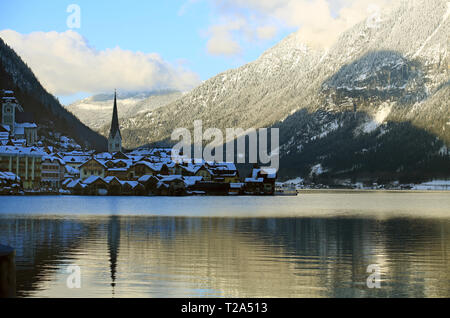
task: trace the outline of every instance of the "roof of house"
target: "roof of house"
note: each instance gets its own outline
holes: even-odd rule
[[[81,179],[75,179],[68,183],[66,187],[69,188],[73,188],[77,186],[78,185],[82,186],[82,187],[86,186],[82,183]]]
[[[96,162],[104,168],[106,168],[105,164],[99,160],[98,160],[95,158],[90,158],[90,159],[86,161],[79,166],[80,169],[88,163],[92,161],[95,161]]]
[[[265,180],[262,178],[245,178],[245,182],[248,183],[261,183]]]
[[[152,178],[154,178],[159,179],[152,175],[145,175],[141,177],[137,180],[140,182],[146,182]]]
[[[61,165],[65,165],[66,164],[64,160],[63,160],[58,157],[54,156],[47,155],[45,156],[42,157],[43,162],[44,160],[48,160],[53,163],[53,162],[57,162]]]
[[[105,180],[99,176],[91,176],[89,177],[83,181],[84,184],[89,185],[99,180],[103,181],[104,183],[105,181]]]
[[[0,154],[7,155],[18,155],[31,156],[40,157],[45,156],[48,154],[40,148],[34,147],[10,146],[0,146]]]
[[[115,180],[120,183],[122,182],[116,177],[114,176],[108,176],[103,179],[106,183],[110,184],[113,180]]]
[[[79,170],[68,165],[65,165],[65,169],[67,173],[72,174],[78,174],[80,173]]]
[[[0,170],[0,179],[13,181],[18,180],[20,180],[20,177],[19,177],[15,174],[11,172],[1,172]]]
[[[201,176],[183,176],[183,179],[186,185],[186,186],[190,186],[196,184],[194,183],[199,182],[203,180],[203,177]]]

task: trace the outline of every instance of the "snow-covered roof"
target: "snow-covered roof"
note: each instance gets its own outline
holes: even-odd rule
[[[94,159],[96,158],[91,158],[87,160],[81,164],[79,168],[80,168],[87,164],[88,162],[93,161],[97,162],[99,164],[105,168],[106,168],[106,167],[103,161],[102,160]]]
[[[13,181],[18,180],[20,180],[20,177],[19,177],[15,174],[11,172],[1,172],[0,170],[0,179]]]
[[[128,185],[133,189],[137,187],[138,185],[139,187],[139,182],[135,181],[121,181],[119,182],[123,185],[121,186],[126,185]]]
[[[79,171],[79,170],[68,165],[66,165],[65,168],[66,172],[73,175],[81,173]]]
[[[245,178],[245,182],[248,183],[261,183],[265,180],[262,178]]]
[[[235,171],[237,170],[236,165],[233,163],[223,162],[219,162],[221,163],[215,163],[210,165],[215,169],[213,170],[218,170]]]
[[[15,123],[15,127],[18,128],[37,128],[37,125],[34,123],[30,123],[27,122],[23,123]]]
[[[122,182],[116,177],[114,176],[108,176],[103,179],[106,183],[110,184],[108,183],[110,183],[114,180],[115,180],[120,183]]]
[[[137,180],[140,182],[146,182],[152,178],[157,178],[152,175],[145,175],[141,177]]]
[[[47,156],[43,156],[42,159],[43,160],[48,160],[53,163],[53,162],[57,161],[60,165],[64,165],[66,164],[65,161],[57,157],[48,155]]]
[[[162,179],[161,177],[160,182],[170,182],[176,180],[183,180],[183,176],[179,175],[169,175],[165,176],[162,176]]]
[[[150,169],[154,171],[161,171],[163,164],[161,163],[153,163],[146,161],[140,161],[136,163],[135,162],[134,166],[139,165],[144,165],[148,167]]]
[[[65,186],[69,184],[69,183],[73,181],[73,179],[72,178],[68,178],[62,181],[62,185]]]
[[[67,188],[73,188],[77,186],[79,183],[82,186],[84,186],[81,180],[82,179],[76,179],[71,181],[67,184]]]
[[[31,156],[40,157],[45,156],[48,154],[46,152],[39,148],[35,147],[31,147],[11,146],[0,146],[0,154],[7,155],[18,155]]]
[[[195,183],[199,182],[203,180],[203,177],[201,176],[183,176],[183,179],[187,187],[188,186],[195,185]]]
[[[266,178],[272,179],[276,179],[277,174],[277,170],[274,168],[263,168],[265,167],[258,169],[253,169],[252,172],[252,178],[256,178],[259,176],[263,176]]]
[[[95,155],[95,158],[100,159],[111,159],[113,158],[112,154],[111,154],[107,152],[102,152],[104,153],[99,153]]]
[[[67,155],[63,155],[62,158],[66,163],[83,163],[90,159],[92,157],[88,156],[79,156]]]
[[[105,181],[99,176],[91,176],[89,177],[83,181],[84,184],[89,185],[95,182],[100,179],[100,180]]]

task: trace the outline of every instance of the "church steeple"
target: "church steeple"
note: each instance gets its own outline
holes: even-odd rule
[[[115,152],[122,151],[122,139],[120,131],[118,116],[117,105],[117,97],[116,90],[114,94],[114,99],[113,112],[110,132],[108,140],[108,150],[110,153]]]

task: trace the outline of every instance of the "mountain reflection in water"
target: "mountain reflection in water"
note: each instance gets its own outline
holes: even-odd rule
[[[153,215],[105,215],[101,214],[71,215],[63,214],[31,215],[5,213],[0,210],[0,242],[16,247],[18,296],[25,297],[375,297],[450,297],[450,218],[434,218],[394,217],[390,218],[336,217],[220,217],[157,216]],[[66,287],[67,266],[75,264],[81,267],[82,289],[70,289]],[[370,289],[366,286],[367,268],[371,263],[381,266],[381,289]],[[215,198],[209,198],[211,205]]]

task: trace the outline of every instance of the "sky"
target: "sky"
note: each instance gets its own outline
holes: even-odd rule
[[[46,89],[66,104],[94,94],[111,92],[116,88],[120,91],[143,91],[165,89],[190,90],[209,78],[229,69],[238,67],[256,59],[266,50],[280,41],[289,34],[298,30],[306,44],[315,47],[330,47],[340,33],[361,20],[372,17],[383,8],[392,6],[398,0],[171,0],[163,1],[117,0],[112,1],[98,0],[0,0],[0,37],[17,52],[31,68]]]

